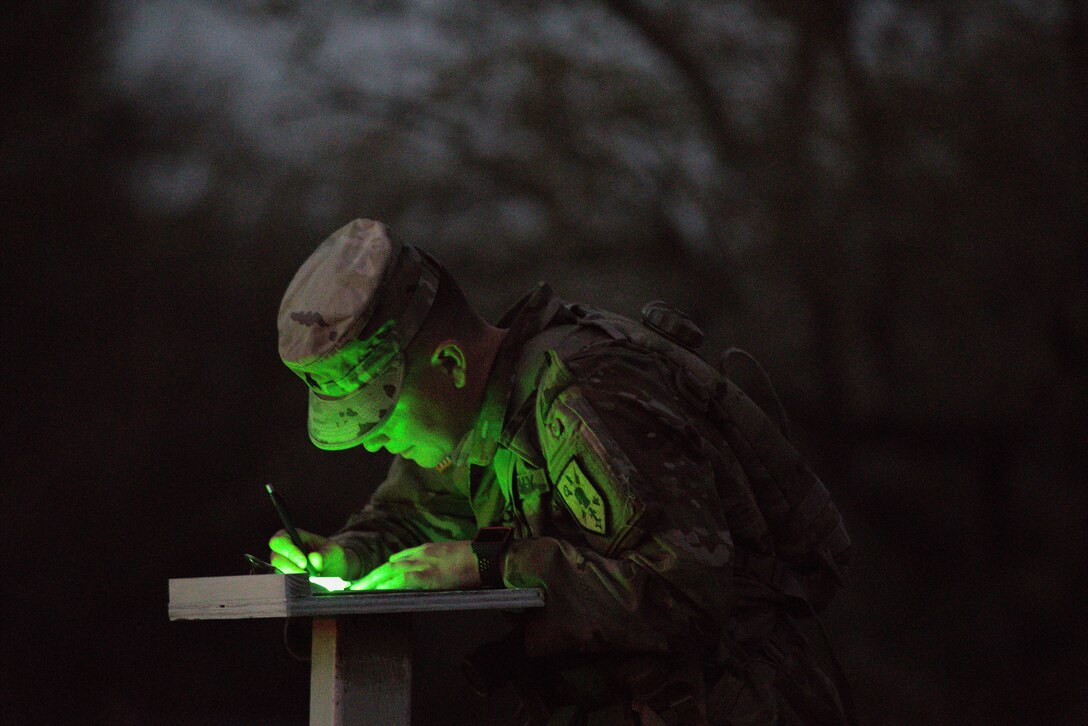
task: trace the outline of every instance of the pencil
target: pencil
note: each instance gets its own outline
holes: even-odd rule
[[[313,567],[308,558],[308,554],[301,540],[289,514],[282,496],[275,491],[271,484],[266,484],[266,489],[270,496],[272,503],[280,518],[282,523],[292,542],[303,554],[306,560],[306,571],[311,576],[315,576],[318,574]]]

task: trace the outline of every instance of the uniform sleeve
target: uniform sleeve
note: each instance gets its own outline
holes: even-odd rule
[[[396,456],[384,481],[375,491],[367,505],[360,511],[351,516],[345,526],[330,538],[342,546],[352,549],[360,556],[364,573],[385,562],[391,554],[426,542],[471,539],[476,531],[476,522],[468,500],[458,484],[462,471],[455,468],[443,472],[419,467],[415,463]]]
[[[504,578],[509,587],[541,587],[547,591],[546,607],[527,616],[526,648],[530,655],[540,656],[567,651],[628,651],[661,652],[696,649],[717,637],[730,604],[733,545],[717,494],[709,445],[690,422],[690,413],[675,392],[669,369],[660,361],[642,352],[623,350],[571,360],[567,369],[556,361],[545,375],[538,401],[538,432],[553,496],[581,527],[582,541],[542,536],[514,542],[504,561]]]

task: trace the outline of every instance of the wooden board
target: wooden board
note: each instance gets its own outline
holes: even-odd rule
[[[544,591],[535,588],[511,589],[444,591],[368,591],[316,594],[311,590],[307,575],[284,575],[273,574],[171,579],[169,583],[169,616],[171,620],[198,620],[291,617],[306,616],[325,617],[354,614],[460,610],[499,609],[517,609],[544,606]]]

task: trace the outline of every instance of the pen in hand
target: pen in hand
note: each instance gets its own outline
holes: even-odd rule
[[[266,489],[270,496],[272,503],[278,514],[284,527],[288,534],[293,544],[302,552],[305,559],[306,565],[305,569],[310,576],[319,575],[309,560],[308,554],[287,510],[282,496],[278,494],[270,484],[266,484]]]

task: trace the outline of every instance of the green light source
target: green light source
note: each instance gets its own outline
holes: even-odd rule
[[[309,580],[312,585],[330,592],[334,592],[346,590],[350,586],[351,582],[338,577],[311,576]]]

